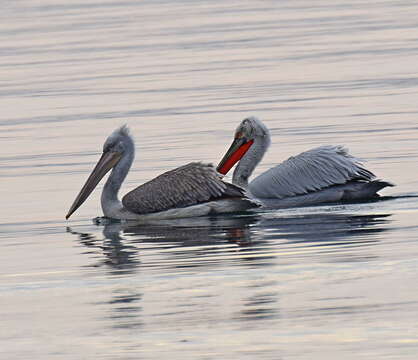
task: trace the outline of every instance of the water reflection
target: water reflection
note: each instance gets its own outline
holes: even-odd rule
[[[242,216],[224,217],[207,217],[161,221],[157,224],[144,224],[112,222],[101,224],[96,223],[99,228],[101,227],[104,239],[100,239],[93,233],[79,232],[67,226],[67,232],[77,235],[80,243],[90,249],[87,253],[91,253],[92,249],[100,250],[104,256],[104,260],[93,266],[108,265],[119,275],[123,272],[130,273],[140,265],[139,254],[141,250],[144,256],[151,250],[166,250],[183,248],[186,250],[175,253],[180,256],[186,254],[191,257],[200,253],[200,248],[223,243],[231,243],[240,246],[246,246],[250,244],[254,235],[251,234],[250,226],[258,222],[260,215],[256,214]]]
[[[243,300],[242,305],[235,319],[242,321],[253,320],[263,320],[268,319],[275,318],[279,317],[278,293],[273,291],[269,291],[266,289],[261,293],[253,294],[248,288],[247,290],[250,295]],[[266,285],[269,287],[273,284],[270,283]]]
[[[93,253],[100,254],[100,261],[92,266],[108,265],[111,273],[119,276],[137,271],[139,267],[146,268],[164,268],[177,269],[206,266],[215,266],[223,262],[238,261],[244,265],[251,261],[251,265],[266,266],[274,262],[279,253],[281,257],[286,256],[286,249],[303,249],[305,254],[317,253],[317,248],[329,247],[327,251],[340,252],[344,249],[368,246],[378,242],[380,233],[389,229],[390,214],[379,214],[361,215],[324,213],[281,215],[272,213],[209,217],[163,221],[157,224],[108,223],[97,227],[102,229],[103,239],[92,233],[79,232],[69,227],[67,231],[78,236],[80,244],[88,248],[87,254]],[[343,261],[356,261],[355,255],[364,256],[363,252],[359,253],[355,252]]]
[[[133,288],[121,288],[113,291],[111,299],[108,302],[112,311],[108,317],[112,322],[112,328],[126,328],[130,329],[143,326],[143,323],[141,319],[142,307],[139,303],[144,295]]]
[[[367,261],[375,256],[372,246],[379,242],[379,235],[390,227],[390,214],[378,214],[358,215],[321,212],[312,214],[281,214],[275,211],[265,213],[176,220],[152,225],[142,225],[127,223],[110,223],[96,226],[102,231],[103,238],[92,233],[80,232],[68,227],[67,231],[77,236],[79,243],[86,249],[85,254],[94,258],[94,267],[104,266],[111,277],[129,277],[129,283],[122,283],[112,290],[104,304],[108,310],[106,318],[111,328],[119,330],[150,326],[143,308],[149,306],[149,298],[154,299],[152,303],[152,324],[177,322],[188,314],[193,314],[203,307],[210,313],[217,313],[218,302],[227,301],[231,307],[231,321],[238,321],[246,326],[258,320],[264,321],[280,318],[281,312],[279,284],[286,275],[286,265],[301,264],[306,256],[316,257],[323,262],[334,261],[351,262],[361,259]],[[237,265],[242,268],[270,267],[269,272],[257,271],[257,278],[223,279],[225,289],[217,283],[206,282],[208,278],[200,273],[212,273],[217,267],[222,274],[230,272]],[[192,274],[191,277],[182,278],[182,273]],[[154,284],[146,283],[150,276]],[[141,270],[141,275],[134,275]]]

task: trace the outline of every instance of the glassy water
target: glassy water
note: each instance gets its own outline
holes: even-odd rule
[[[297,1],[107,1],[89,0],[82,2],[28,0],[2,3],[0,30],[0,140],[1,201],[0,244],[2,259],[0,278],[0,353],[2,359],[90,358],[111,359],[401,359],[415,359],[418,349],[417,230],[418,92],[418,4],[413,1]],[[398,185],[384,191],[387,200],[357,204],[332,205],[165,222],[144,226],[120,224],[97,225],[91,220],[100,215],[100,187],[69,221],[64,220],[65,213],[97,159],[104,139],[118,125],[128,123],[137,141],[137,158],[121,193],[171,168],[196,160],[218,162],[229,144],[235,127],[244,117],[258,115],[272,131],[273,145],[257,171],[261,172],[288,157],[321,144],[344,144],[380,177]]]

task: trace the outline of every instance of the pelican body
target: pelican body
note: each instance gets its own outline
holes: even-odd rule
[[[190,163],[165,173],[131,191],[123,197],[121,202],[118,198],[118,192],[134,160],[135,148],[134,141],[125,125],[111,133],[104,144],[102,156],[76,198],[66,216],[66,220],[81,206],[104,176],[112,170],[104,186],[101,197],[101,204],[104,215],[109,218],[124,220],[144,220],[182,218],[221,213],[235,212],[260,206],[258,202],[248,198],[245,194],[245,190],[238,186],[223,181],[212,165],[195,162]]]
[[[261,174],[249,183],[249,179],[255,168],[262,159],[271,142],[268,128],[257,117],[250,117],[243,120],[236,130],[233,142],[217,167],[218,172],[224,175],[237,163],[233,176],[232,183],[247,189],[249,196],[258,199],[264,206],[277,208],[310,205],[328,202],[348,201],[375,198],[379,196],[376,192],[385,187],[394,185],[388,182],[375,179],[375,175],[364,167],[358,159],[350,155],[347,149],[342,146],[323,146],[312,149],[290,158],[285,161]]]

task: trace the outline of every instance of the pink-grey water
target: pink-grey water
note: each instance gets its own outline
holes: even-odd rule
[[[81,2],[30,0],[2,2],[0,17],[0,200],[0,359],[416,359],[418,351],[418,100],[418,3],[414,1],[178,1],[88,0]],[[122,193],[168,169],[196,160],[217,162],[228,148],[236,125],[247,115],[259,116],[271,130],[273,143],[257,173],[295,154],[322,144],[344,144],[380,177],[398,185],[383,191],[386,201],[322,206],[185,220],[140,226],[118,224],[98,225],[91,220],[100,215],[100,187],[68,222],[63,218],[99,155],[104,138],[116,127],[127,122],[136,138],[137,156]]]

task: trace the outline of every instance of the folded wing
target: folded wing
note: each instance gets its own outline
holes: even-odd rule
[[[214,168],[212,164],[205,164],[197,162],[193,162],[162,174],[161,175],[129,192],[123,197],[122,202],[125,208],[137,214],[144,214],[157,212],[194,205],[214,200],[218,200],[226,198],[245,198],[245,190],[232,184],[222,181]]]
[[[261,174],[250,183],[249,188],[252,195],[258,198],[283,198],[302,194],[323,189],[333,185],[343,184],[349,181],[358,180],[369,181],[376,177],[373,173],[363,167],[360,161],[349,154],[347,149],[341,146],[322,146],[302,153],[285,161]]]

